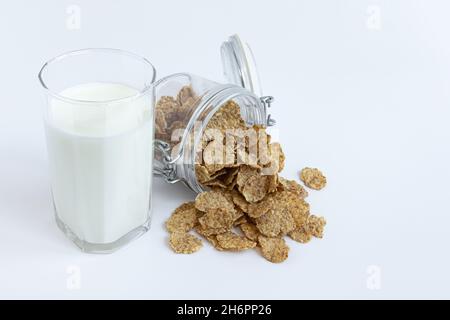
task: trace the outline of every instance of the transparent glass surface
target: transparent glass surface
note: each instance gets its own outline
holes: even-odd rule
[[[156,100],[155,115],[155,138],[164,145],[158,145],[155,152],[155,172],[164,177],[167,181],[172,183],[180,181],[196,192],[200,192],[210,189],[199,183],[196,174],[195,166],[198,159],[198,151],[200,147],[202,136],[212,116],[227,102],[232,101],[238,105],[240,114],[243,119],[249,126],[266,124],[266,111],[259,98],[251,92],[239,86],[231,84],[222,84],[191,74],[182,73],[168,76],[158,81],[154,87]]]
[[[57,224],[64,233],[85,252],[105,253],[113,251],[146,232],[150,227],[154,124],[153,108],[154,100],[152,87],[155,77],[155,70],[151,63],[137,55],[116,49],[85,49],[64,54],[49,61],[40,70],[39,79],[45,93],[46,100],[44,115],[52,196]]]

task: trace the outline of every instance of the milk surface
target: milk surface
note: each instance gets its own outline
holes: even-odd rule
[[[101,244],[114,242],[134,229],[144,224],[149,218],[152,171],[153,131],[150,98],[144,97],[128,101],[107,103],[97,105],[68,102],[52,99],[46,119],[46,131],[53,201],[58,218],[80,239],[88,242]],[[108,101],[137,95],[138,91],[128,86],[110,83],[90,83],[68,88],[59,94],[77,100],[100,101]]]

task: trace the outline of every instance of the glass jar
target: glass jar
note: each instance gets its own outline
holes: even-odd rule
[[[199,193],[209,189],[198,182],[195,170],[199,145],[210,120],[217,111],[228,102],[232,101],[238,105],[242,118],[248,126],[258,125],[264,127],[271,126],[276,123],[267,112],[274,97],[262,96],[261,89],[253,57],[249,47],[240,40],[235,34],[222,44],[221,50],[224,72],[229,84],[222,84],[187,73],[174,74],[161,79],[155,84],[154,91],[156,104],[155,115],[155,159],[154,172],[170,183],[182,182],[194,191]]]

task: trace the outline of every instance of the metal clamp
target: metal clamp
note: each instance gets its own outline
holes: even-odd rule
[[[268,127],[273,126],[276,124],[276,120],[272,118],[270,114],[268,113],[268,109],[271,108],[271,105],[274,101],[274,97],[272,96],[264,96],[260,98],[261,101],[264,106],[265,114],[267,114],[266,126]]]
[[[174,159],[170,156],[171,146],[167,143],[160,140],[155,140],[154,145],[155,143],[155,149],[161,152],[162,156],[162,162],[163,166],[159,168],[155,166],[154,171],[157,175],[163,176],[167,182],[172,184],[180,181],[180,179],[176,177],[176,168],[175,163],[179,158],[179,156]]]

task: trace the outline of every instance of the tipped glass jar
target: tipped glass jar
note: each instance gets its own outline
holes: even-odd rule
[[[267,112],[274,98],[267,96],[262,96],[253,56],[248,46],[242,43],[236,34],[223,44],[221,50],[224,71],[229,84],[222,84],[187,73],[181,73],[168,76],[158,81],[154,86],[156,103],[155,112],[155,173],[164,177],[167,182],[172,183],[181,181],[195,192],[202,192],[209,188],[199,181],[199,175],[196,168],[208,126],[211,120],[222,121],[213,117],[221,107],[228,106],[228,112],[238,113],[248,127],[263,127],[272,126],[275,122]]]

